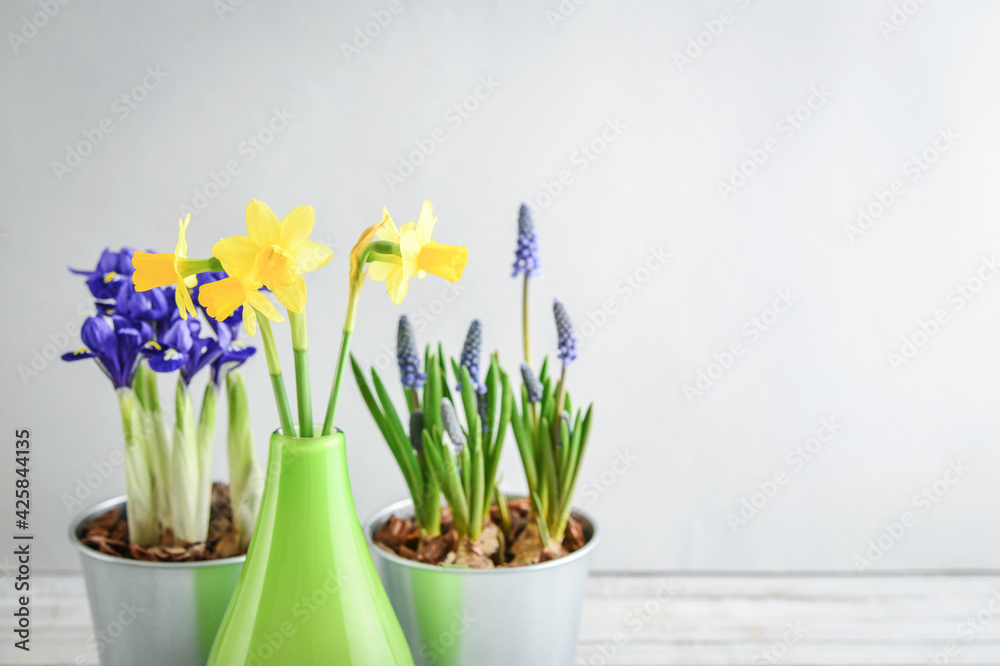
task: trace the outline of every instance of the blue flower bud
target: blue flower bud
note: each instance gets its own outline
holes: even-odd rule
[[[482,344],[482,327],[479,320],[474,320],[471,324],[466,337],[461,356],[461,365],[467,368],[473,383],[473,389],[477,392],[484,390],[480,382],[480,359]],[[461,391],[460,377],[456,390]]]
[[[517,245],[515,253],[515,259],[512,276],[526,275],[530,278],[541,277],[541,270],[540,257],[536,233],[530,210],[526,204],[522,204],[519,212]]]
[[[559,352],[558,356],[562,361],[564,366],[570,365],[577,357],[577,353],[576,348],[577,340],[572,323],[564,306],[558,299],[554,299],[553,308],[558,337]]]
[[[528,364],[522,361],[521,370],[522,380],[528,395],[528,401],[533,404],[541,401],[543,389],[541,384]]]
[[[410,438],[413,449],[418,453],[423,452],[423,441],[422,437],[424,426],[424,416],[421,410],[416,410],[411,413],[409,426],[410,428]]]
[[[441,418],[445,430],[452,442],[456,455],[460,454],[466,442],[465,437],[459,423],[457,415],[451,402],[447,400],[442,402],[441,411]]]
[[[406,315],[402,315],[399,320],[397,335],[397,357],[402,383],[404,387],[412,389],[421,389],[426,379],[426,374],[421,371],[421,361],[417,351],[414,331]]]

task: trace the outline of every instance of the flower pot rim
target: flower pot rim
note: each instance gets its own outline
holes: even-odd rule
[[[133,566],[143,568],[157,568],[168,569],[214,567],[231,565],[244,562],[247,556],[243,555],[226,558],[188,562],[152,562],[127,558],[111,556],[93,549],[82,542],[78,535],[79,528],[86,522],[119,505],[127,506],[127,498],[124,494],[100,502],[82,511],[73,518],[70,524],[68,535],[69,539],[79,552],[91,558],[101,561],[127,566]]]
[[[433,571],[448,575],[511,575],[559,567],[587,557],[600,540],[600,532],[597,524],[589,514],[574,506],[570,515],[590,525],[591,536],[585,545],[566,556],[540,563],[514,567],[501,567],[490,569],[481,569],[433,565],[404,558],[374,543],[373,537],[375,529],[390,516],[403,509],[409,509],[412,514],[413,500],[408,498],[387,505],[369,515],[363,523],[365,538],[373,552],[393,563],[419,569]],[[522,498],[524,495],[510,494],[508,498]]]

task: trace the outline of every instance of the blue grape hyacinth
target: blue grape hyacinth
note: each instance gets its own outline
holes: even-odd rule
[[[473,383],[473,387],[476,392],[481,392],[485,390],[480,381],[480,360],[482,344],[482,326],[480,320],[473,320],[468,330],[461,356],[461,365],[467,368]],[[459,383],[455,390],[461,390],[461,384]]]
[[[518,226],[518,235],[512,277],[523,275],[529,278],[541,277],[541,265],[536,231],[530,210],[526,204],[522,204],[519,211]]]
[[[522,381],[526,389],[529,403],[537,403],[541,401],[543,390],[541,384],[528,364],[522,361],[521,368]]]
[[[465,436],[459,423],[458,417],[452,404],[449,400],[444,400],[441,405],[441,420],[445,431],[448,435],[452,443],[456,455],[460,454],[466,442]]]
[[[402,314],[399,320],[397,332],[397,357],[401,379],[403,386],[410,389],[419,389],[423,386],[427,375],[421,371],[421,360],[418,354],[414,330],[407,316]]]
[[[577,339],[572,324],[565,307],[561,301],[554,299],[553,308],[558,337],[559,352],[558,356],[562,361],[564,366],[570,365],[577,357],[577,349],[576,351]]]

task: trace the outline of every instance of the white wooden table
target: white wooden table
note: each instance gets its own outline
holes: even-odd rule
[[[859,664],[892,666],[942,663],[1000,666],[1000,575],[972,575],[882,576],[602,575],[591,577],[583,617],[576,664],[645,666],[757,664],[785,664],[798,666]],[[97,663],[96,652],[86,646],[92,631],[82,580],[76,575],[34,577],[32,652],[26,654],[13,648],[10,628],[13,603],[9,585],[0,592],[1,637],[0,665],[62,666]]]

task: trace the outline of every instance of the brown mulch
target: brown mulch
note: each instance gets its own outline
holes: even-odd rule
[[[238,547],[239,537],[233,528],[228,484],[213,483],[208,538],[206,542],[187,543],[176,540],[168,530],[162,535],[160,544],[148,548],[128,542],[127,523],[119,508],[112,509],[82,526],[81,541],[87,546],[104,554],[130,559],[158,562],[204,561],[243,555]]]
[[[404,558],[431,564],[442,564],[457,547],[459,537],[453,526],[450,510],[442,506],[441,535],[431,539],[420,540],[419,526],[411,519],[402,519],[392,516],[376,532],[373,539],[377,545]],[[508,503],[510,509],[512,526],[511,530],[503,535],[504,548],[491,555],[494,566],[510,566],[515,557],[510,548],[527,525],[530,506],[529,499],[511,499]],[[542,551],[540,561],[547,561],[574,552],[586,544],[587,540],[581,524],[570,517],[561,549],[556,547]],[[499,510],[494,504],[489,512],[492,520],[499,528],[500,522]]]

